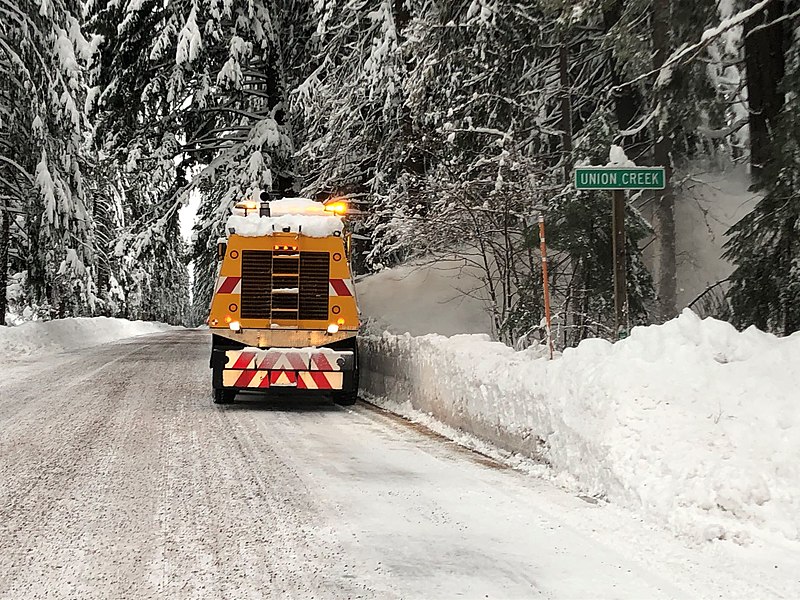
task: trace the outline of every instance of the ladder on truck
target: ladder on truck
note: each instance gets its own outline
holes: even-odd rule
[[[300,301],[300,254],[298,241],[299,234],[294,237],[294,242],[276,246],[272,253],[271,264],[271,291],[270,314],[270,326],[276,319],[283,322],[290,321],[295,321],[295,328],[299,319]],[[292,327],[282,323],[281,327]]]

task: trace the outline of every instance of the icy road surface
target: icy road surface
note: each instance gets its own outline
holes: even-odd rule
[[[349,411],[320,401],[264,401],[250,396],[231,406],[217,407],[209,400],[208,332],[179,331],[142,337],[33,362],[29,359],[1,366],[0,376],[0,598],[110,598],[132,600],[147,598],[601,598],[778,597],[788,592],[770,584],[769,572],[777,566],[769,559],[743,573],[708,549],[693,549],[640,525],[607,505],[586,502],[537,479],[512,471],[363,404]]]

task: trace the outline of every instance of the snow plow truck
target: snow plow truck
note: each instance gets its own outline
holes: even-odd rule
[[[344,216],[350,212],[346,200],[334,199],[324,203],[302,198],[271,200],[263,191],[256,199],[236,203],[226,224],[226,238],[219,238],[217,247],[218,271],[208,321],[212,337],[211,360],[214,403],[230,403],[240,391],[329,393],[337,403],[348,406],[356,402],[358,388],[358,350],[356,340],[359,318],[350,265],[351,237],[345,226]]]

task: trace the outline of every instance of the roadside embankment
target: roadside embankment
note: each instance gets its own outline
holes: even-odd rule
[[[754,538],[769,537],[791,543],[800,542],[800,369],[796,369],[800,348],[800,334],[781,339],[752,328],[740,333],[724,321],[701,319],[688,310],[665,325],[635,328],[629,338],[614,344],[601,340],[587,340],[550,362],[539,348],[518,352],[483,335],[421,336],[383,334],[362,339],[362,389],[382,406],[413,419],[427,415],[456,430],[479,437],[505,450],[548,463],[551,476],[586,493],[632,509],[649,521],[695,541],[726,539],[748,545]]]
[[[111,342],[121,339],[151,333],[165,331],[174,327],[163,323],[140,321],[132,321],[118,318],[100,317],[77,317],[44,321],[33,321],[14,326],[0,326],[0,360],[18,358],[31,355],[48,354],[73,350]]]

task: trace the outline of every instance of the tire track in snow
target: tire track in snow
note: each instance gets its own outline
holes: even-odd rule
[[[203,352],[207,342],[205,334],[164,335],[158,344],[147,344],[117,358],[114,369],[106,369],[113,355],[108,350],[85,353],[82,360],[54,361],[51,383],[41,387],[26,410],[7,417],[12,425],[3,437],[3,518],[0,533],[0,598],[161,598],[372,597],[366,588],[341,577],[328,559],[336,553],[334,538],[319,534],[318,510],[294,473],[270,449],[270,440],[255,439],[246,426],[211,404],[208,392],[208,373]]]

